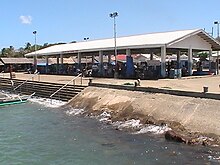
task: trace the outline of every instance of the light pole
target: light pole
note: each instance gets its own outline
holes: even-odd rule
[[[217,40],[219,37],[219,25],[220,23],[217,21],[216,21],[213,23],[217,25]]]
[[[88,41],[89,39],[89,37],[84,37],[84,41]]]
[[[37,49],[36,40],[37,31],[33,31],[33,33],[35,37],[35,50],[34,63],[34,71],[38,70],[37,69],[37,57],[36,53]]]
[[[89,37],[84,37],[84,41],[86,41],[86,43],[89,39]],[[86,60],[86,68],[84,69],[87,69],[87,56],[85,56]]]
[[[217,68],[217,76],[219,73],[219,51],[217,51],[217,66],[216,64]],[[218,41],[219,37],[219,25],[220,23],[217,21],[216,21],[213,23],[217,25],[217,38],[216,38]]]
[[[115,77],[117,77],[117,71],[116,68],[117,70],[116,64],[117,66],[117,50],[116,37],[116,33],[117,35],[116,30],[116,19],[115,19],[118,15],[118,13],[116,12],[112,13],[111,12],[109,16],[112,18],[113,18],[114,22],[114,49],[115,63],[115,69],[116,67],[115,72]]]

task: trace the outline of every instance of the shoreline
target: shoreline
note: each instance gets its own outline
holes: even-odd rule
[[[88,110],[88,115],[91,113],[98,115],[105,111],[111,114],[113,120],[118,120],[125,121],[131,119],[140,119],[141,123],[152,123],[156,125],[167,124],[179,135],[185,138],[186,134],[186,142],[188,142],[188,137],[196,137],[201,135],[213,137],[217,139],[218,144],[220,140],[220,129],[219,125],[220,117],[220,101],[211,99],[199,98],[183,96],[176,96],[168,94],[155,93],[143,92],[120,90],[108,88],[101,88],[89,87],[79,94],[70,101],[69,104],[76,108],[84,108]],[[203,76],[197,77],[189,77],[178,79],[141,80],[140,85],[141,88],[153,88],[161,90],[165,89],[169,89],[169,91],[188,92],[195,92],[199,93],[203,92],[204,86],[208,86],[208,92],[204,95],[208,94],[220,95],[220,76]],[[72,76],[56,75],[40,75],[32,80],[34,81],[49,82],[61,84],[65,84],[73,78]],[[123,79],[93,78],[91,82],[97,84],[122,86],[123,84],[136,82],[136,80]],[[29,79],[33,74],[16,73],[16,79],[25,80]],[[91,78],[83,78],[83,85],[88,85],[89,79]],[[80,80],[78,79],[75,84],[80,84]],[[10,74],[4,74],[7,78]]]
[[[163,134],[166,139],[188,144],[193,145],[197,145],[220,146],[220,130],[218,122],[220,117],[220,113],[216,107],[220,106],[220,102],[218,101],[209,99],[193,98],[181,96],[173,96],[165,94],[156,94],[140,92],[108,89],[93,87],[89,87],[69,101],[68,105],[75,109],[85,109],[86,115],[98,116],[105,112],[109,114],[109,119],[113,122],[120,121],[125,122],[131,120],[140,120],[141,125],[153,124],[151,125],[161,126],[165,125],[172,129]],[[211,111],[213,113],[208,115],[207,110]]]

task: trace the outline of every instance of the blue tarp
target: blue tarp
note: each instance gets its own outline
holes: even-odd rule
[[[38,63],[37,66],[46,66],[46,63]],[[50,65],[52,64],[48,64],[48,66]]]
[[[133,58],[130,56],[126,56],[126,76],[129,77],[133,77],[134,75],[134,69]]]

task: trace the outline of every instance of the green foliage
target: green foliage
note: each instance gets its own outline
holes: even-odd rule
[[[28,42],[23,46],[25,47],[21,47],[18,49],[16,49],[12,46],[11,46],[7,48],[2,48],[1,52],[0,53],[0,57],[24,57],[25,54],[30,53],[35,51],[35,45],[31,45],[31,44],[32,43]],[[36,45],[36,50],[39,50],[50,46],[62,44],[66,44],[64,43],[57,43],[51,44],[45,43],[42,45]]]
[[[1,51],[1,57],[13,57],[15,53],[14,47],[12,46],[8,47],[10,48],[3,48]]]
[[[24,47],[20,47],[20,48],[16,50],[13,46],[11,46],[8,48],[2,48],[1,52],[0,53],[0,57],[24,57],[25,54],[35,51],[35,45],[31,45],[28,41],[28,43],[26,43]],[[36,47],[37,50],[44,48],[44,46],[38,45]]]
[[[4,47],[1,51],[1,57],[7,57],[7,49],[5,48]]]
[[[200,61],[205,61],[206,59],[209,55],[208,53],[204,52],[200,53],[198,55],[200,59]]]

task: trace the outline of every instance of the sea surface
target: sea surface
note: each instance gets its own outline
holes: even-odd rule
[[[52,103],[56,105],[51,107],[49,102],[42,100],[37,101],[33,99],[26,103],[22,104],[0,107],[0,165],[135,165],[144,165],[189,164],[197,165],[208,164],[220,164],[220,148],[216,148],[200,146],[190,146],[164,140],[163,134],[144,133],[146,134],[134,134],[125,130],[116,130],[114,126],[100,121],[95,118],[84,117],[80,115],[71,115],[66,113],[67,109],[60,108],[58,103]]]

